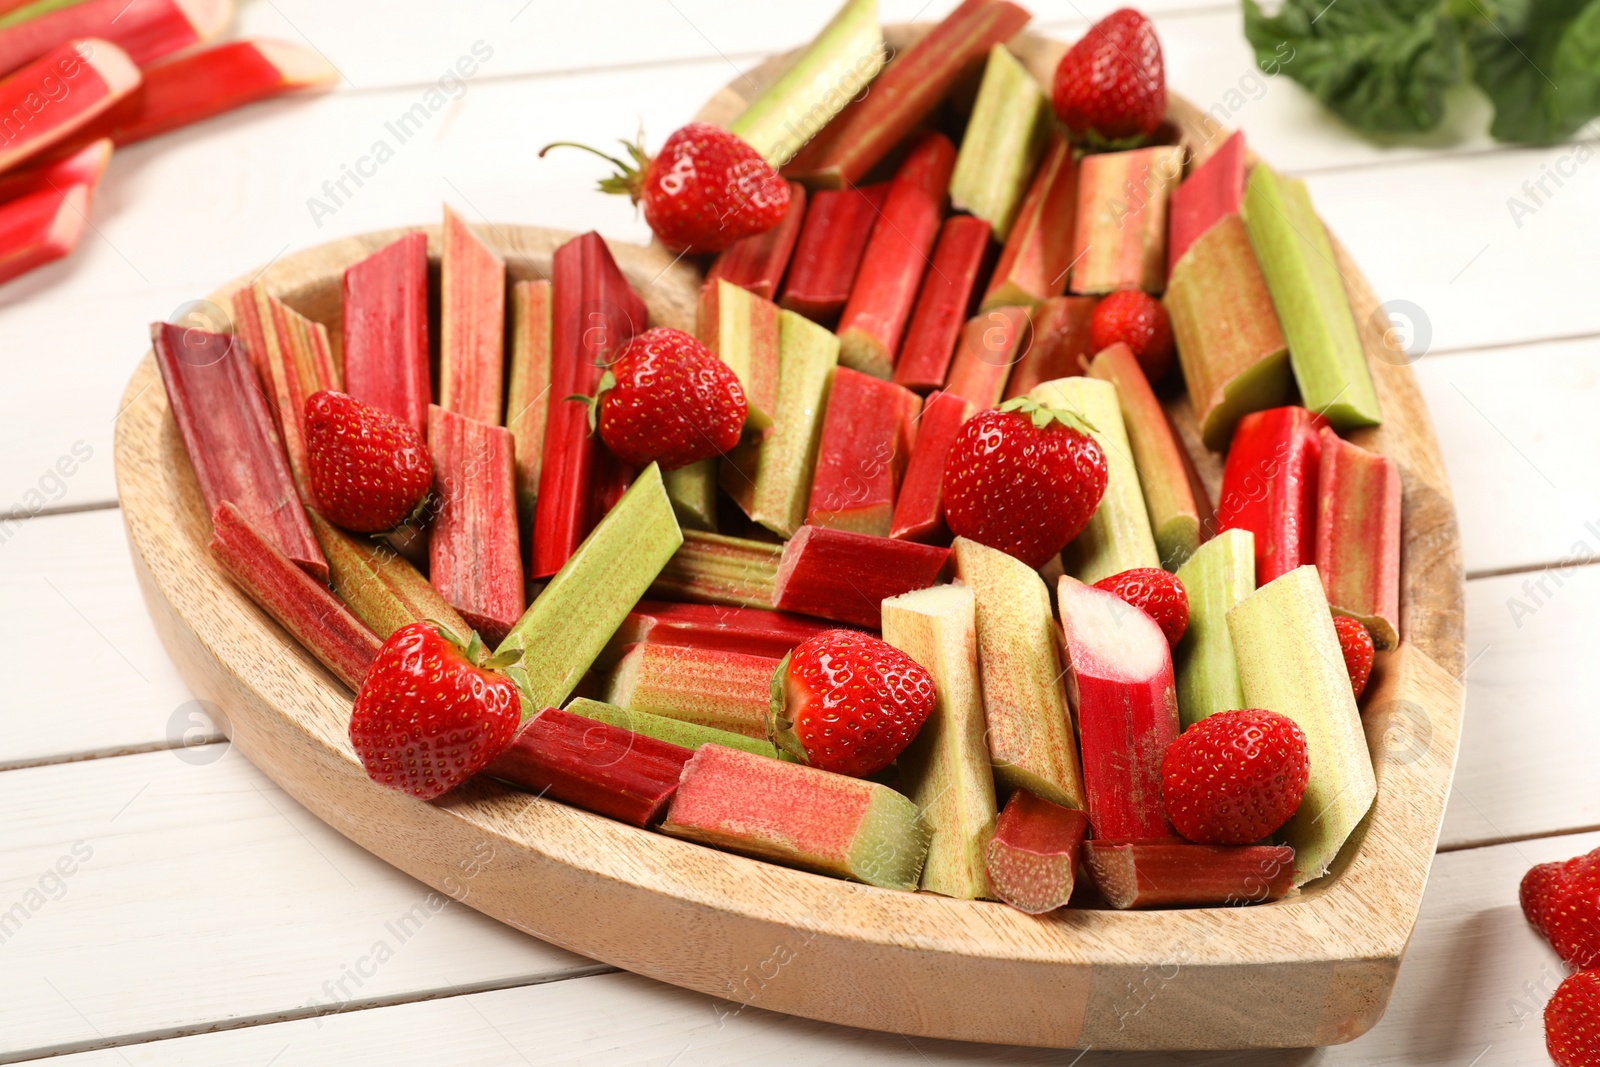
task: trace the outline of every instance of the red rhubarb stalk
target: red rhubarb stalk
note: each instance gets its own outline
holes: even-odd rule
[[[325,327],[303,317],[266,291],[266,287],[258,282],[234,293],[235,317],[246,326],[244,332],[262,380],[289,461],[290,471],[306,505],[316,504],[310,488],[304,411],[306,399],[319,390],[339,388]]]
[[[601,450],[596,456],[589,518],[588,525],[590,529],[606,516],[627,492],[637,474],[637,469],[605,450]]]
[[[639,603],[617,630],[598,663],[608,667],[624,654],[628,645],[647,644],[691,647],[779,659],[808,638],[833,627],[828,623],[789,614],[753,608],[646,600]]]
[[[261,388],[245,354],[232,336],[160,322],[151,326],[151,336],[173,414],[210,513],[227,501],[236,505],[241,516],[290,559],[324,584],[329,572],[292,481],[281,443],[273,426]]]
[[[1031,342],[1011,372],[1005,391],[1006,400],[1024,396],[1040,383],[1083,373],[1083,365],[1093,353],[1089,322],[1098,299],[1084,296],[1056,296],[1046,300],[1032,312]]]
[[[645,827],[659,821],[677,787],[682,768],[693,755],[692,750],[554,708],[546,708],[527,722],[510,744],[483,772],[519,787],[634,826]]]
[[[0,170],[5,170],[72,136],[135,89],[140,81],[140,73],[124,51],[105,40],[93,39],[64,43],[0,80],[0,116],[6,117],[0,145]]]
[[[912,389],[937,389],[943,384],[963,326],[971,310],[972,300],[990,245],[991,226],[987,221],[963,214],[945,219],[895,365],[894,382]]]
[[[1399,639],[1399,587],[1402,486],[1397,465],[1392,458],[1367,451],[1340,438],[1330,427],[1321,429],[1316,548],[1316,563],[1333,613],[1353,617],[1367,626],[1379,648],[1394,648]]]
[[[986,872],[993,892],[1000,900],[1028,914],[1042,914],[1066,905],[1075,885],[1075,867],[1090,819],[1084,812],[1050,803],[1021,788],[1015,791],[998,817],[986,854]]]
[[[842,367],[835,372],[822,431],[806,522],[813,525],[883,536],[889,534],[899,483],[914,445],[923,400],[903,387]]]
[[[1204,846],[1173,839],[1128,841],[1094,839],[1085,843],[1085,861],[1098,891],[1116,909],[1169,906],[1243,905],[1281,899],[1293,889],[1294,850],[1287,846]]]
[[[1239,421],[1227,457],[1216,518],[1218,530],[1243,529],[1253,533],[1256,559],[1256,584],[1258,588],[1300,566],[1316,563],[1317,486],[1321,447],[1319,432],[1326,424],[1324,418],[1300,407],[1280,407],[1250,414]]]
[[[1031,335],[1028,311],[1025,307],[1003,307],[984,312],[968,322],[962,333],[954,360],[944,387],[945,391],[967,399],[981,411],[998,405],[1005,394],[1013,368],[1027,353]]]
[[[549,407],[552,290],[548,279],[515,282],[512,292],[511,341],[511,366],[508,386],[505,423],[515,440],[518,508],[523,531],[531,531],[535,511]]]
[[[1074,228],[1069,285],[1073,294],[1103,294],[1131,288],[1159,294],[1167,285],[1167,209],[1171,189],[1178,184],[1183,168],[1183,149],[1173,146],[1156,146],[1128,151],[1093,154],[1083,158],[1079,176],[1079,203]]]
[[[0,205],[24,196],[43,191],[57,191],[67,186],[78,185],[93,186],[97,184],[111,158],[113,146],[109,139],[101,138],[73,149],[68,153],[0,176]]]
[[[212,553],[247,594],[353,691],[358,689],[381,645],[379,638],[347,609],[323,583],[289,560],[272,542],[248,522],[239,508],[226,500],[213,510]]]
[[[590,431],[588,405],[568,397],[593,395],[604,371],[616,352],[636,333],[646,329],[647,309],[616,265],[602,237],[592,232],[573,238],[554,252],[552,272],[553,294],[551,369],[551,402],[544,445],[533,538],[531,578],[543,579],[556,573],[577,548],[590,529],[592,484],[598,443]]]
[[[775,584],[772,604],[779,609],[875,629],[881,625],[881,600],[937,584],[950,555],[947,548],[807,525],[785,545]]]
[[[1145,838],[1173,835],[1161,798],[1163,756],[1181,731],[1169,645],[1159,626],[1147,614],[1111,593],[1063,575],[1058,584],[1058,602],[1068,662],[1068,688],[1080,734],[1080,749],[1090,822],[1098,838]]]
[[[741,239],[719,254],[707,275],[707,281],[724,280],[741,287],[766,300],[775,300],[779,291],[779,286],[794,252],[806,214],[806,190],[800,183],[790,182],[790,205],[783,219],[770,230]]]
[[[442,229],[441,284],[440,397],[439,406],[483,423],[498,425],[502,422],[504,356],[505,264],[447,204]]]
[[[357,399],[406,421],[421,433],[426,433],[428,407],[432,398],[428,314],[427,235],[414,232],[388,245],[346,269],[343,280],[343,362],[346,391]]]
[[[841,345],[840,363],[886,380],[891,376],[896,354],[948,202],[947,190],[956,155],[955,147],[943,134],[929,133],[913,146],[897,171],[884,201],[879,224],[874,227],[837,330]]]
[[[510,432],[432,405],[429,410],[428,444],[435,468],[435,491],[439,499],[430,537],[430,581],[441,594],[491,646],[503,640],[521,616],[526,605],[514,489],[514,445]]]
[[[0,71],[10,71],[64,44],[77,39],[102,38],[126,51],[132,62],[143,67],[160,58],[217,36],[232,18],[233,0],[85,0],[67,5],[54,4],[40,14],[31,14],[27,7],[0,18]]]
[[[93,187],[89,184],[71,184],[57,189],[45,188],[0,204],[0,280],[1,284],[65,256],[75,248],[88,228],[88,217]]]
[[[849,297],[863,255],[888,190],[887,182],[857,188],[818,191],[812,195],[792,260],[779,305],[819,322],[828,322],[841,311]]]
[[[935,392],[927,398],[917,429],[917,435],[898,494],[889,532],[891,538],[910,541],[931,542],[939,540],[946,531],[943,518],[942,485],[948,452],[961,425],[976,412],[976,405],[953,393]]]
[[[1078,193],[1078,166],[1073,157],[1073,146],[1057,132],[1038,169],[1002,251],[982,303],[984,310],[1005,306],[1020,305],[1032,308],[1064,291],[1071,262]]]
[[[1169,207],[1168,274],[1192,244],[1215,224],[1227,216],[1239,214],[1244,196],[1247,155],[1244,131],[1236,131],[1202,164],[1193,170],[1172,193]]]

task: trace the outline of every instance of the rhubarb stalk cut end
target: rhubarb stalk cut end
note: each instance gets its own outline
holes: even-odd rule
[[[1012,794],[997,822],[985,856],[986,872],[996,897],[1027,914],[1043,914],[1067,905],[1075,886],[1075,868],[1090,818],[1083,811],[1061,807],[1020,789]]]

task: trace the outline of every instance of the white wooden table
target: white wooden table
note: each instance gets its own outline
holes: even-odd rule
[[[116,502],[110,443],[122,388],[145,346],[145,324],[287,250],[370,229],[433,220],[447,199],[475,220],[544,224],[643,241],[647,232],[626,202],[591,192],[598,163],[575,152],[535,158],[547,140],[630,137],[642,121],[656,144],[719,86],[769,53],[804,42],[831,14],[832,0],[763,4],[725,0],[469,0],[358,5],[312,0],[246,0],[238,32],[310,42],[343,72],[339,90],[318,99],[270,104],[119,153],[105,179],[85,246],[73,258],[0,290],[0,516],[0,662],[5,712],[0,741],[0,1061],[64,1054],[65,1064],[636,1063],[1022,1062],[1100,1064],[1530,1065],[1544,1062],[1539,1010],[1562,973],[1557,959],[1521,919],[1514,890],[1526,867],[1600,845],[1599,567],[1561,565],[1600,554],[1600,301],[1594,299],[1600,163],[1578,162],[1574,145],[1529,151],[1488,141],[1485,104],[1462,97],[1438,146],[1373,146],[1327,117],[1294,85],[1255,72],[1234,2],[1153,0],[1173,87],[1243,129],[1266,159],[1309,180],[1316,203],[1386,299],[1408,302],[1430,337],[1417,369],[1452,473],[1464,535],[1468,582],[1468,729],[1423,915],[1385,1021],[1351,1045],[1302,1053],[1121,1055],[966,1046],[857,1031],[746,1009],[630,976],[542,944],[436,895],[338,837],[277,789],[210,728],[152,635],[131,571]],[[1038,22],[1071,40],[1110,0],[1037,0]],[[335,203],[326,188],[383,139],[395,155]],[[882,0],[885,21],[942,16],[954,0]],[[423,131],[398,147],[384,123],[432,101]],[[481,69],[463,84],[438,79],[475,49]],[[1563,160],[1564,184],[1526,189]],[[1536,208],[1516,222],[1506,203],[1513,196]]]

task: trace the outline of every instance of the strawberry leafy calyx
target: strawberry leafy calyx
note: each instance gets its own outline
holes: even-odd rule
[[[503,673],[508,668],[520,662],[523,654],[523,649],[513,647],[491,654],[475,629],[465,641],[445,624],[435,619],[427,619],[427,623],[445,640],[455,647],[472,667]]]
[[[595,395],[591,396],[583,394],[569,394],[564,400],[581,402],[586,405],[589,430],[591,434],[598,433],[598,410],[604,394],[617,385],[616,379],[612,371],[606,370],[597,384]]]
[[[768,727],[768,738],[788,760],[809,765],[810,759],[802,743],[794,730],[795,722],[787,707],[786,683],[793,651],[784,656],[772,675],[770,693],[770,715]]]
[[[628,195],[633,203],[637,204],[642,196],[645,173],[652,159],[645,151],[642,130],[639,139],[631,142],[620,138],[619,142],[625,148],[631,162],[627,162],[590,146],[576,142],[553,142],[544,146],[539,153],[541,159],[551,149],[557,147],[570,147],[589,152],[613,164],[617,169],[617,173],[599,180],[598,189],[604,193]]]
[[[1095,426],[1077,412],[1069,411],[1048,407],[1026,397],[1018,397],[1000,404],[998,410],[1002,412],[1016,413],[1028,418],[1036,429],[1044,430],[1054,421],[1075,431],[1086,435],[1098,432]]]

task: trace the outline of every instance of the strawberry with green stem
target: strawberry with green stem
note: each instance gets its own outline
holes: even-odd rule
[[[1133,147],[1156,131],[1165,116],[1167,95],[1161,46],[1151,23],[1143,14],[1128,7],[1115,11],[1090,28],[1063,56],[1054,74],[1052,100],[1056,114],[1076,142],[1095,147]]]
[[[599,434],[610,452],[626,462],[641,467],[657,461],[664,470],[672,470],[730,451],[739,441],[748,411],[747,397],[734,372],[695,338],[679,330],[657,327],[631,338],[601,379],[593,410]]]

